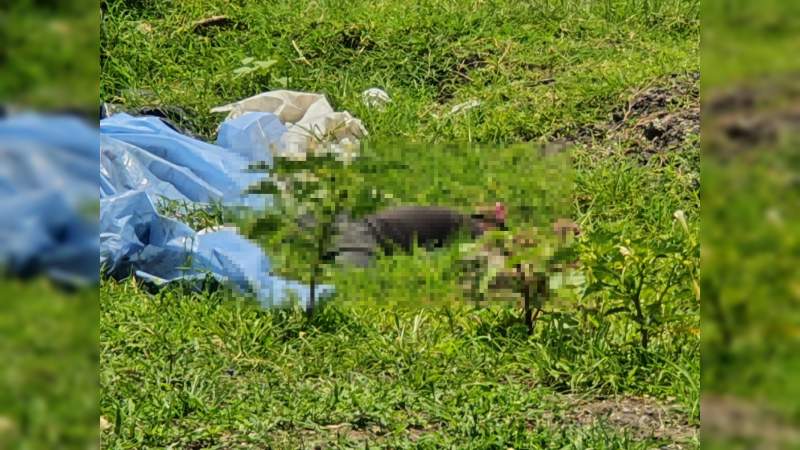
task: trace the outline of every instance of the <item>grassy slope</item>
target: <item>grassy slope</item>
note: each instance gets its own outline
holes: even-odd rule
[[[413,2],[276,2],[268,6],[255,2],[194,1],[174,3],[144,1],[110,1],[103,26],[101,97],[105,100],[119,99],[133,103],[142,102],[142,90],[149,90],[161,101],[197,110],[209,135],[220,119],[207,115],[208,108],[281,86],[276,79],[290,77],[288,88],[325,92],[334,105],[363,119],[369,131],[376,136],[408,136],[428,140],[474,139],[484,141],[522,141],[603,118],[631,87],[639,87],[665,74],[697,70],[698,21],[695,1],[644,2],[657,5],[648,10],[634,1],[589,2],[590,6],[578,6],[573,2]],[[202,36],[188,31],[193,20],[224,12],[238,22],[241,29],[225,29]],[[245,57],[280,60],[267,75],[233,79],[233,72]],[[361,105],[361,91],[376,86],[384,89],[395,99],[388,111],[378,114]],[[474,115],[454,120],[436,120],[431,113],[449,110],[452,105],[475,98],[485,103]],[[295,45],[309,63],[299,61]],[[551,77],[557,80],[553,85],[540,84]]]
[[[118,426],[105,437],[108,447],[262,445],[289,448],[338,439],[342,447],[368,439],[399,447],[410,446],[413,438],[429,447],[522,448],[540,447],[613,448],[652,445],[625,440],[624,431],[605,427],[586,429],[556,420],[566,403],[550,394],[571,390],[583,394],[647,394],[677,401],[692,421],[697,420],[699,362],[696,336],[685,330],[697,324],[685,285],[666,298],[686,313],[645,352],[636,349],[634,328],[617,316],[597,324],[582,320],[574,305],[545,316],[534,337],[526,338],[514,324],[514,311],[505,308],[476,311],[440,306],[414,311],[378,306],[333,306],[309,324],[296,313],[261,311],[221,293],[196,295],[170,289],[152,296],[129,284],[103,283],[101,299],[101,412]],[[579,7],[570,2],[529,5],[518,2],[419,2],[414,4],[345,2],[285,3],[186,1],[163,6],[144,0],[108,2],[102,37],[102,99],[146,103],[149,96],[199,112],[195,123],[210,137],[219,119],[206,113],[207,108],[279,86],[278,78],[289,77],[289,88],[325,92],[336,106],[360,116],[374,138],[411,138],[422,141],[525,141],[605,120],[633,92],[668,74],[697,70],[698,6],[695,2],[598,2]],[[573,209],[587,231],[585,253],[630,239],[644,246],[651,235],[678,233],[670,216],[677,208],[686,210],[694,234],[697,228],[698,198],[689,176],[696,169],[696,150],[691,146],[662,166],[641,167],[611,151],[600,159],[586,149],[575,150],[576,198],[590,199]],[[385,267],[373,278],[357,277],[343,289],[344,295],[380,298],[383,291],[399,293],[413,281],[429,292],[449,292],[441,279],[423,275],[447,270],[447,253],[430,260],[418,255]],[[186,31],[191,20],[225,12],[242,24],[242,30],[222,29],[203,36]],[[245,56],[280,59],[273,72],[260,76],[231,79]],[[382,113],[364,108],[359,92],[374,85],[386,89],[395,101]],[[484,103],[465,116],[437,117],[455,104],[474,98]],[[299,60],[292,41],[309,62]]]

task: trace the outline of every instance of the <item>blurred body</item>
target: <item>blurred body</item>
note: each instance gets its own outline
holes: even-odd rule
[[[337,264],[365,267],[370,265],[376,253],[381,252],[391,254],[397,250],[409,252],[415,244],[428,249],[440,247],[454,240],[461,234],[475,239],[489,229],[505,228],[505,206],[498,202],[493,208],[479,208],[475,214],[467,215],[449,208],[436,206],[406,206],[390,208],[356,221],[348,219],[340,220],[337,224],[337,238],[333,253]]]

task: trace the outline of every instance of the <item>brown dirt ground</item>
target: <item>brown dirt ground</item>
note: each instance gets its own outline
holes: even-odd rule
[[[657,82],[652,85],[630,93],[627,101],[614,110],[606,122],[591,125],[575,131],[564,130],[557,132],[552,140],[544,146],[544,153],[556,152],[575,144],[585,145],[601,154],[609,151],[616,143],[625,149],[625,153],[637,157],[642,163],[667,152],[680,151],[690,146],[697,146],[700,129],[700,114],[699,73],[691,73],[671,76]]]
[[[689,422],[685,414],[676,407],[647,397],[626,396],[602,398],[588,398],[575,395],[566,395],[563,401],[568,405],[560,415],[549,417],[550,421],[567,425],[590,426],[603,424],[620,432],[625,432],[634,440],[657,439],[671,442],[663,449],[680,449],[692,446],[691,442],[699,436],[699,427]]]
[[[736,397],[706,394],[701,398],[701,418],[703,439],[716,440],[729,440],[747,441],[752,443],[749,448],[767,450],[789,448],[797,448],[800,444],[800,430],[783,421],[781,416],[763,405]]]
[[[776,144],[785,136],[800,131],[800,74],[792,74],[752,81],[726,89],[709,92],[703,102],[702,142],[704,154],[722,158],[740,155],[750,149],[761,148]]]

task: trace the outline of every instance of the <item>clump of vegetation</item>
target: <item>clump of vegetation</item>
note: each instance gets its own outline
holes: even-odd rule
[[[201,204],[185,201],[187,200],[175,200],[162,197],[157,202],[157,208],[160,214],[177,220],[186,224],[191,228],[196,231],[219,226],[223,224],[225,219],[225,209],[221,203],[217,202],[213,202],[209,204]]]
[[[598,308],[592,311],[597,317],[605,317],[616,314],[622,314],[638,326],[641,346],[646,349],[649,345],[652,332],[681,314],[682,305],[677,302],[670,302],[667,295],[672,290],[679,290],[678,296],[691,296],[699,305],[699,240],[689,229],[684,212],[679,210],[673,214],[680,233],[642,238],[637,240],[627,239],[620,245],[612,242],[598,243],[582,256],[586,265],[587,286],[583,293],[584,298],[601,291],[610,295],[601,300]]]
[[[334,241],[337,219],[343,215],[361,216],[374,210],[377,204],[376,191],[368,185],[353,166],[357,155],[354,149],[341,147],[333,144],[323,144],[301,155],[276,154],[272,163],[255,165],[253,169],[268,171],[270,175],[251,189],[252,193],[271,195],[272,205],[258,217],[248,231],[253,238],[261,238],[265,236],[291,243],[291,251],[299,256],[300,264],[305,267],[306,277],[310,284],[310,297],[306,309],[308,315],[313,314],[316,301],[316,291],[323,277]]]
[[[545,232],[537,228],[532,228],[521,232],[495,231],[486,233],[481,241],[462,246],[466,268],[465,280],[470,297],[478,303],[497,295],[498,290],[508,290],[512,295],[521,297],[524,321],[529,333],[533,332],[535,321],[543,310],[545,302],[551,297],[553,288],[575,285],[580,282],[575,265],[577,256],[571,244],[572,235],[555,228],[552,232]]]

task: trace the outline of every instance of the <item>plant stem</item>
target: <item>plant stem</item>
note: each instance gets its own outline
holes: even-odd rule
[[[533,328],[533,318],[531,306],[533,299],[533,294],[531,286],[532,285],[527,278],[525,272],[519,269],[518,273],[522,284],[522,289],[521,289],[524,301],[524,318],[525,324],[528,330],[528,334],[532,336]]]
[[[534,330],[536,324],[538,320],[538,318],[543,310],[541,308],[537,308],[534,314],[533,313],[531,328],[529,329],[529,333],[532,334]]]
[[[633,303],[636,311],[636,320],[640,327],[641,344],[644,349],[647,349],[649,342],[649,334],[646,322],[641,305],[641,293],[644,282],[644,273],[642,272],[640,277],[638,286],[636,291],[632,298]]]
[[[533,330],[533,316],[532,311],[530,306],[531,300],[529,296],[525,295],[524,309],[525,321],[528,330],[528,334],[532,336]]]
[[[307,317],[309,318],[313,317],[314,307],[315,309],[316,291],[316,265],[312,267],[312,272],[310,282],[310,294],[309,301],[307,305],[306,312]]]

